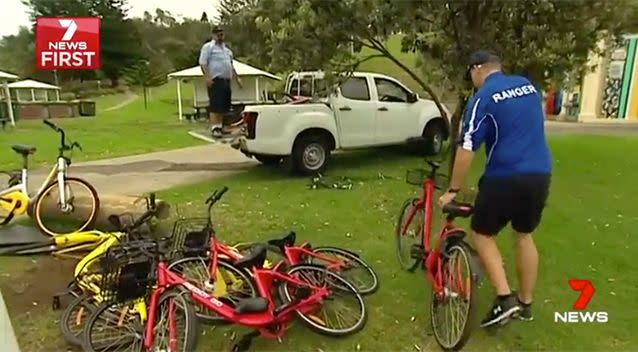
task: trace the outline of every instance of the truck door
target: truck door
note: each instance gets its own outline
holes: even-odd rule
[[[339,137],[341,146],[346,148],[363,147],[375,144],[376,113],[377,102],[372,100],[370,92],[370,83],[366,77],[349,77],[339,88],[337,96],[333,96],[332,107],[336,117],[339,130]]]

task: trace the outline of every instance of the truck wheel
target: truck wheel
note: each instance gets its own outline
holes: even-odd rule
[[[442,151],[445,134],[443,128],[439,122],[433,122],[426,125],[423,134],[423,138],[425,142],[425,152],[429,155],[438,155]]]
[[[324,169],[330,154],[330,150],[326,139],[319,135],[314,135],[313,134],[300,136],[293,147],[292,160],[295,171],[304,175],[314,175],[320,172]]]
[[[271,166],[280,164],[283,158],[281,156],[273,155],[255,154],[257,155],[254,155],[255,159],[259,161],[261,163],[268,166]]]

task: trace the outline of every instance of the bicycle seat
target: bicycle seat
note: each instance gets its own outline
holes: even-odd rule
[[[267,257],[267,245],[259,243],[252,246],[250,254],[245,255],[245,256],[234,263],[236,267],[250,269],[254,267],[262,268]]]
[[[24,156],[30,155],[35,153],[36,152],[36,148],[28,145],[12,145],[11,147],[15,152]]]
[[[444,206],[442,210],[444,214],[447,214],[449,218],[454,218],[458,217],[467,218],[472,214],[473,210],[473,205],[466,203],[450,202]]]
[[[283,237],[279,239],[273,239],[268,241],[268,245],[278,247],[283,253],[284,247],[294,245],[296,240],[296,234],[294,231],[290,231],[288,234]]]
[[[261,297],[253,297],[251,298],[246,298],[238,300],[235,306],[235,313],[239,314],[250,313],[258,313],[266,311],[268,307],[268,302],[265,298]]]
[[[436,169],[440,168],[440,163],[428,160],[427,163],[428,165],[436,170]]]

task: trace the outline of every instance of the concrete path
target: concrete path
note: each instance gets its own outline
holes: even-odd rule
[[[546,121],[545,127],[548,134],[586,134],[609,135],[638,135],[638,121],[610,120],[603,122],[570,122]]]
[[[125,100],[119,103],[104,110],[105,111],[110,111],[119,109],[125,106],[130,104],[139,98],[139,96],[135,94],[130,94],[132,95],[127,96]]]
[[[20,352],[20,350],[11,322],[4,300],[0,291],[0,340],[2,344],[2,352]]]
[[[210,144],[209,145],[190,147],[181,149],[102,160],[71,164],[70,175],[82,178],[91,183],[100,194],[119,194],[137,196],[141,194],[204,181],[239,172],[258,164],[255,160],[246,157],[240,152],[226,145]],[[30,182],[32,186],[41,183],[45,176],[45,170],[38,170],[32,176]]]

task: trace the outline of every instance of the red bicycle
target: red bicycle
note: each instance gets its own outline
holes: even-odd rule
[[[91,352],[111,350],[115,347],[131,351],[154,351],[189,352],[195,350],[197,337],[195,309],[190,300],[200,304],[227,320],[257,330],[246,335],[233,346],[233,351],[244,351],[249,347],[253,338],[260,335],[269,338],[277,338],[283,335],[287,326],[297,314],[309,326],[320,333],[331,336],[342,336],[354,333],[362,329],[367,321],[367,314],[363,299],[346,280],[322,267],[306,264],[290,267],[285,273],[277,271],[278,267],[263,270],[262,265],[266,258],[266,246],[262,244],[254,246],[251,254],[234,264],[239,268],[250,268],[259,291],[259,297],[241,299],[233,306],[210,295],[168,268],[164,254],[157,241],[146,240],[116,248],[104,257],[109,269],[105,269],[103,289],[109,302],[102,305],[91,315],[84,331],[84,349]],[[327,319],[326,303],[338,296],[342,304],[346,299],[356,308],[351,314],[336,314],[334,320]],[[141,297],[149,297],[148,315],[141,330],[140,318],[136,312],[128,307]],[[112,329],[118,342],[98,340],[108,328]],[[278,297],[284,304],[276,304],[271,291],[278,282]],[[327,322],[345,323],[338,327],[328,327]],[[319,312],[325,319],[321,324],[316,321]]]
[[[292,230],[282,238],[272,239],[267,242],[269,252],[273,252],[280,255],[287,265],[296,265],[304,263],[312,263],[325,266],[330,270],[339,274],[353,285],[361,295],[366,295],[371,294],[377,291],[379,286],[378,276],[372,267],[368,264],[357,254],[348,250],[341,248],[329,246],[322,246],[314,247],[308,242],[304,242],[296,246],[296,233]],[[245,246],[235,246],[235,248],[241,251]]]
[[[426,279],[432,284],[431,321],[436,341],[445,350],[460,350],[469,338],[473,326],[476,291],[479,277],[479,265],[474,251],[464,240],[466,231],[453,225],[453,220],[458,217],[469,217],[473,209],[471,204],[452,202],[446,205],[442,210],[446,217],[434,246],[431,245],[433,204],[435,189],[442,189],[436,183],[437,171],[439,164],[429,161],[430,170],[419,169],[407,170],[406,183],[422,186],[422,195],[418,198],[408,199],[402,207],[396,230],[397,256],[402,267],[411,273],[420,264],[426,273]]]
[[[171,263],[170,269],[191,281],[198,283],[199,287],[209,293],[214,293],[215,297],[236,297],[240,294],[244,297],[256,297],[257,289],[251,284],[249,285],[243,277],[233,277],[230,269],[220,273],[215,271],[221,258],[222,264],[233,263],[243,260],[246,254],[246,249],[249,253],[254,243],[231,246],[222,243],[218,240],[213,226],[211,212],[212,208],[228,190],[227,186],[213,192],[206,201],[208,208],[208,217],[203,219],[184,219],[177,222],[173,232],[173,238],[180,243],[184,243],[183,250],[191,254]],[[268,241],[268,249],[281,253],[284,257],[284,264],[291,266],[307,263],[312,263],[325,266],[330,270],[340,275],[354,286],[360,294],[370,294],[376,291],[378,287],[378,278],[373,269],[356,254],[340,248],[332,247],[320,247],[312,248],[308,242],[295,247],[296,235],[293,231],[283,238]],[[209,324],[219,324],[227,322],[213,311],[207,309],[201,305],[196,305],[197,316],[202,321]],[[233,296],[226,294],[227,291],[233,293]],[[200,250],[207,247],[207,251]],[[251,268],[246,268],[249,273]]]

